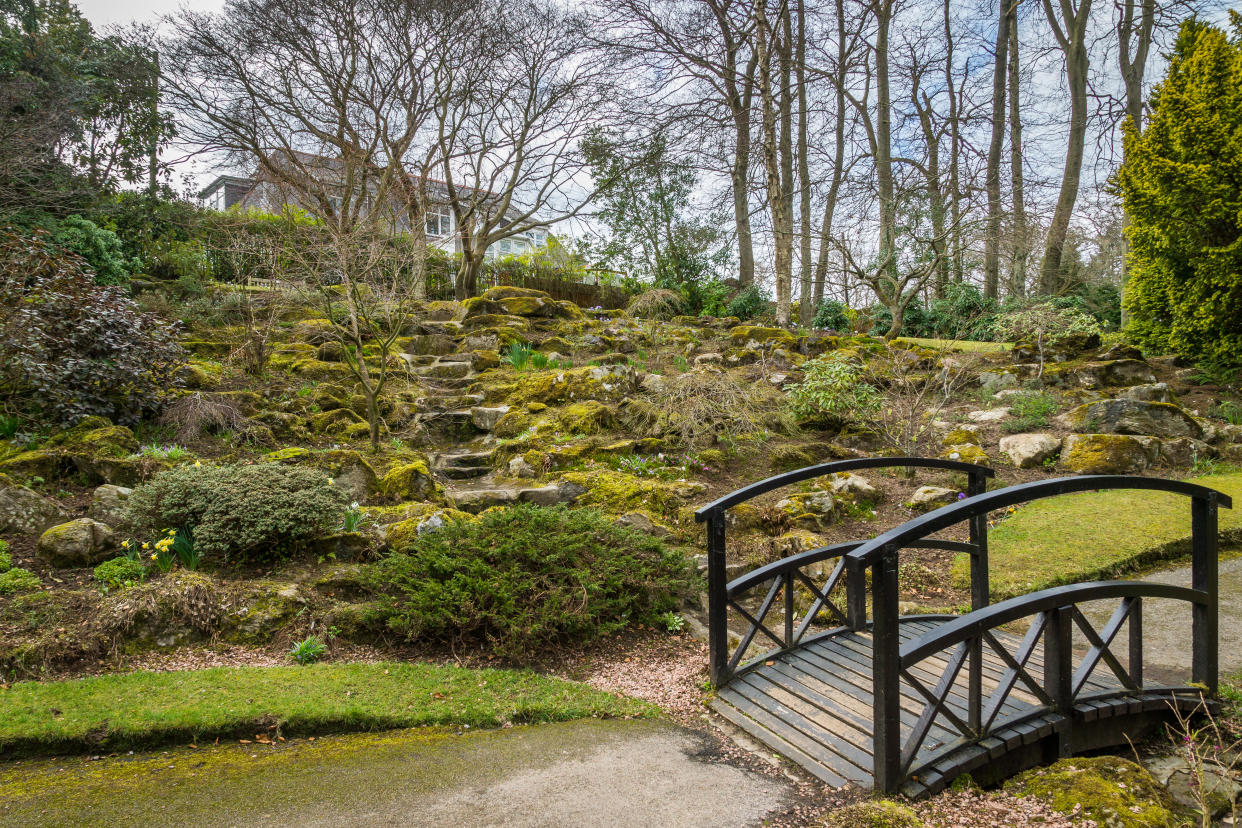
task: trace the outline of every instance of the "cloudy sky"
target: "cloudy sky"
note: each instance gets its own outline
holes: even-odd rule
[[[77,0],[76,4],[84,15],[98,29],[114,24],[126,24],[130,22],[149,22],[163,14],[175,11],[182,6],[204,10],[216,10],[222,5],[223,0]]]

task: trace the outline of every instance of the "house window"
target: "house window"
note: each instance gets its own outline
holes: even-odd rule
[[[452,232],[452,218],[447,208],[439,207],[433,207],[426,212],[426,233],[428,237],[435,238],[447,236]]]

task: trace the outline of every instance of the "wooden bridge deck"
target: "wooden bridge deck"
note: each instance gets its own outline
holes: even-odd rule
[[[843,630],[774,656],[752,669],[735,677],[720,690],[712,706],[719,714],[826,783],[835,786],[854,784],[869,789],[873,786],[873,705],[872,648],[870,631]],[[1046,709],[1018,683],[1006,699],[992,729],[996,734],[1032,741],[1052,731],[1052,717],[1042,722],[1036,714]],[[943,727],[943,719],[934,722],[912,765],[915,769],[964,742],[959,733]],[[903,744],[924,708],[927,700],[903,679],[900,684],[900,731]],[[1124,688],[1102,661],[1093,671],[1082,691],[1087,695],[1117,693]],[[1007,668],[997,655],[984,647],[982,690],[985,698],[997,687]],[[928,687],[935,686],[946,666],[945,654],[921,662],[911,673]],[[899,629],[902,642],[913,639],[951,619],[921,618],[901,621]],[[967,671],[962,671],[949,695],[948,706],[962,719],[967,720]],[[1012,653],[1018,650],[1019,638],[996,630],[995,637]],[[1031,672],[1038,675],[1043,669],[1042,644],[1027,663]],[[1019,732],[1005,734],[1005,721],[1024,720]]]

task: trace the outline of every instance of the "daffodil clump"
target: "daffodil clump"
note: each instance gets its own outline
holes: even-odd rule
[[[156,541],[137,541],[130,539],[122,541],[121,546],[125,557],[156,568],[162,573],[168,573],[178,562],[186,569],[197,569],[201,561],[195,546],[192,532],[188,527],[181,530],[174,528],[163,529]]]

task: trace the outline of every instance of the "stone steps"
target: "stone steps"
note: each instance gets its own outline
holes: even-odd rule
[[[441,452],[432,455],[432,470],[450,479],[466,479],[480,477],[490,473],[495,455],[495,449],[477,451],[479,450],[462,449],[453,451]]]

